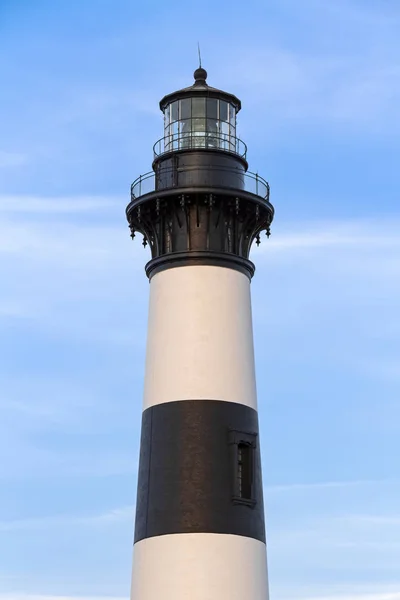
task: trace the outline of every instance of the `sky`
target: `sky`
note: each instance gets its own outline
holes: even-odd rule
[[[0,0],[0,600],[123,600],[129,595],[149,287],[143,268],[150,255],[137,238],[132,243],[124,214],[132,180],[151,169],[153,143],[162,136],[161,96],[192,83],[199,41],[209,84],[233,93],[242,100],[238,132],[247,145],[250,169],[268,179],[276,212],[271,237],[251,252],[257,269],[252,285],[253,310],[271,600],[400,600],[400,246],[399,171],[400,135],[400,3],[396,0],[277,0],[175,2],[119,0]]]

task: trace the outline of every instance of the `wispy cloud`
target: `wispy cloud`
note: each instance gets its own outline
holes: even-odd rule
[[[400,592],[396,593],[375,593],[371,594],[365,593],[354,593],[344,591],[343,593],[327,595],[300,595],[288,596],[277,593],[276,598],[279,600],[296,600],[300,598],[303,600],[400,600]],[[114,596],[64,596],[25,594],[11,593],[13,594],[0,594],[0,600],[126,600],[127,596],[122,596],[118,597]]]
[[[294,123],[307,125],[309,131],[313,131],[322,124],[364,137],[382,134],[391,135],[398,133],[400,88],[397,56],[396,28],[400,22],[399,10],[385,11],[381,3],[377,11],[355,2],[337,2],[329,4],[311,0],[300,5],[293,2],[285,2],[288,17],[296,20],[299,27],[311,34],[300,44],[294,35],[293,42],[279,38],[279,33],[271,27],[265,42],[252,42],[241,48],[234,63],[225,65],[220,74],[231,86],[235,85],[247,105],[253,105],[263,116],[263,127],[269,132],[278,126],[281,136],[286,126],[293,127]],[[249,130],[258,127],[259,123],[251,114],[248,120],[244,114],[240,125]],[[341,43],[337,43],[338,26],[344,34]],[[353,43],[345,42],[346,32]]]
[[[49,595],[33,594],[13,592],[13,593],[4,594],[0,594],[0,600],[127,600],[127,596],[94,595],[88,596],[57,595]]]
[[[334,246],[350,249],[356,247],[377,250],[398,250],[400,246],[400,219],[396,217],[392,218],[383,217],[379,222],[379,227],[376,227],[376,219],[356,219],[344,221],[314,222],[312,224],[298,223],[294,226],[288,222],[286,226],[286,231],[279,229],[266,243],[261,245],[259,251],[268,253],[272,250],[278,250],[295,251],[303,248],[308,249],[328,248]]]
[[[331,481],[327,481],[303,483],[293,483],[285,485],[272,485],[264,487],[267,495],[274,493],[294,493],[298,491],[329,490],[327,489],[360,487],[371,486],[380,486],[387,484],[400,483],[393,479],[387,480],[377,479],[379,480]]]
[[[249,64],[248,57],[243,57],[241,69],[245,75],[241,85],[257,89],[257,94],[249,94],[249,101],[255,104],[257,100],[269,117],[267,128],[282,127],[283,120],[304,122],[309,125],[323,122],[333,125],[352,126],[359,135],[368,136],[385,133],[391,135],[398,131],[400,88],[399,79],[400,69],[396,63],[389,64],[382,58],[382,63],[376,62],[372,64],[368,59],[364,62],[350,60],[346,57],[340,58],[323,57],[319,58],[304,56],[278,49],[259,48],[251,54],[257,57],[248,68],[243,65]],[[251,128],[246,119],[242,127]],[[262,66],[266,64],[272,66],[266,71]]]
[[[128,227],[124,227],[123,207],[120,211],[120,219],[115,217],[117,201],[113,198],[100,198],[85,197],[71,198],[1,197],[0,210],[5,214],[0,224],[0,275],[8,283],[0,303],[0,317],[2,321],[14,319],[30,319],[33,326],[39,321],[68,336],[92,330],[93,339],[107,338],[114,343],[127,343],[128,339],[125,324],[115,327],[119,311],[111,312],[111,305],[126,300],[131,292],[131,280],[134,273],[142,270],[145,259],[138,260],[140,244],[131,244]],[[74,303],[80,301],[84,303],[93,302],[91,309],[82,323],[76,312]],[[135,292],[147,290],[145,278],[140,278]],[[108,296],[107,320],[102,312],[105,305],[97,300]],[[94,325],[93,320],[102,319],[102,327]],[[66,213],[73,218],[68,220],[64,217]],[[128,272],[133,274],[128,278],[124,275]]]
[[[311,594],[304,590],[300,590],[293,595],[279,594],[278,595],[279,600],[296,600],[300,598],[303,600],[400,600],[400,592],[384,592],[386,591],[369,593],[366,591],[358,591],[346,590],[346,586],[343,586],[342,591],[338,592],[318,594],[319,593]],[[338,587],[334,585],[330,587]]]
[[[400,600],[400,592],[396,593],[355,593],[343,591],[343,593],[338,593],[327,595],[311,595],[297,594],[293,596],[289,596],[278,593],[275,597],[279,600],[297,600],[299,597],[302,600]],[[126,596],[111,596],[107,595],[79,596],[45,595],[36,594],[11,593],[9,594],[0,594],[0,600],[127,600]]]
[[[114,526],[120,522],[126,522],[128,527],[133,522],[135,506],[128,506],[108,510],[102,513],[87,515],[71,515],[67,514],[52,516],[47,516],[40,518],[29,518],[17,520],[4,521],[0,521],[0,532],[6,532],[36,530],[52,529],[63,527],[99,527]]]
[[[77,214],[99,210],[102,212],[111,209],[115,211],[116,207],[123,207],[126,202],[126,198],[116,197],[83,196],[59,197],[55,196],[51,197],[33,196],[20,195],[18,196],[4,195],[0,197],[0,212],[12,214],[27,213],[46,215],[51,215],[54,213],[66,213]]]

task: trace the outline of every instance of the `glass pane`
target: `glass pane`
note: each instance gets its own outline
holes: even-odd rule
[[[208,117],[207,122],[207,132],[213,133],[216,134],[218,129],[217,126],[217,121],[213,119],[209,119]]]
[[[191,141],[191,147],[202,148],[206,147],[206,139],[204,133],[195,133]]]
[[[180,134],[182,135],[189,134],[190,136],[191,126],[191,120],[189,119],[184,119],[186,120],[182,120],[179,122],[179,126]]]
[[[171,121],[175,121],[178,120],[178,101],[171,103]]]
[[[236,116],[236,111],[234,106],[232,105],[230,105],[230,124],[233,126],[235,126]]]
[[[178,135],[178,122],[173,122],[170,127],[171,129],[171,133],[174,138],[175,139]]]
[[[179,146],[181,149],[190,148],[191,146],[191,138],[192,134],[191,129],[191,119],[186,119],[181,121],[180,120],[180,125]]]
[[[191,134],[187,134],[179,139],[179,148],[182,149],[188,149],[192,147],[192,139],[190,135]]]
[[[218,148],[219,144],[219,139],[217,125],[217,121],[212,119],[207,119],[207,147],[214,148]]]
[[[191,116],[191,100],[189,97],[188,99],[184,99],[180,101],[180,119],[189,119]]]
[[[207,118],[212,119],[217,119],[217,113],[218,103],[217,99],[213,99],[209,98],[207,100]]]
[[[198,118],[194,119],[192,119],[192,131],[197,132],[205,132],[206,130],[206,120],[203,118],[204,119]]]
[[[221,133],[225,140],[226,139],[227,139],[229,135],[229,127],[228,123],[224,122],[222,122],[221,125]]]
[[[170,149],[170,140],[171,142],[170,133],[170,126],[166,126],[164,132],[164,139],[165,149],[166,151]]]
[[[230,127],[229,146],[229,150],[233,152],[235,152],[236,137],[235,136],[235,128],[231,126]]]
[[[169,124],[170,120],[170,105],[165,109],[164,114],[164,121],[166,128]]]
[[[228,105],[226,102],[220,101],[220,120],[225,121],[229,120],[228,119]]]
[[[192,116],[195,117],[205,117],[205,98],[192,98]]]

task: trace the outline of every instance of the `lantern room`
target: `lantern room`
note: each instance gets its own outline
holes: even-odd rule
[[[206,83],[207,73],[204,69],[198,68],[194,74],[195,81],[193,85],[168,95],[161,100],[160,107],[164,115],[164,137],[155,145],[155,155],[182,150],[201,149],[221,150],[245,157],[247,147],[236,137],[236,116],[241,107],[240,100],[233,95],[211,87]]]

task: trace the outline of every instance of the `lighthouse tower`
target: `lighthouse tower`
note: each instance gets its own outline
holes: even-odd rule
[[[269,185],[263,178],[248,171],[245,144],[236,137],[236,118],[242,104],[234,95],[208,86],[206,70],[199,68],[194,72],[194,85],[165,96],[160,103],[164,118],[164,136],[155,144],[152,171],[139,177],[131,186],[131,200],[126,211],[132,237],[138,232],[151,249],[151,259],[145,267],[150,283],[150,297],[144,395],[137,498],[131,600],[268,600],[268,584],[264,516],[251,309],[250,284],[255,268],[248,255],[253,241],[259,243],[261,231],[268,234],[274,211],[269,201]]]

